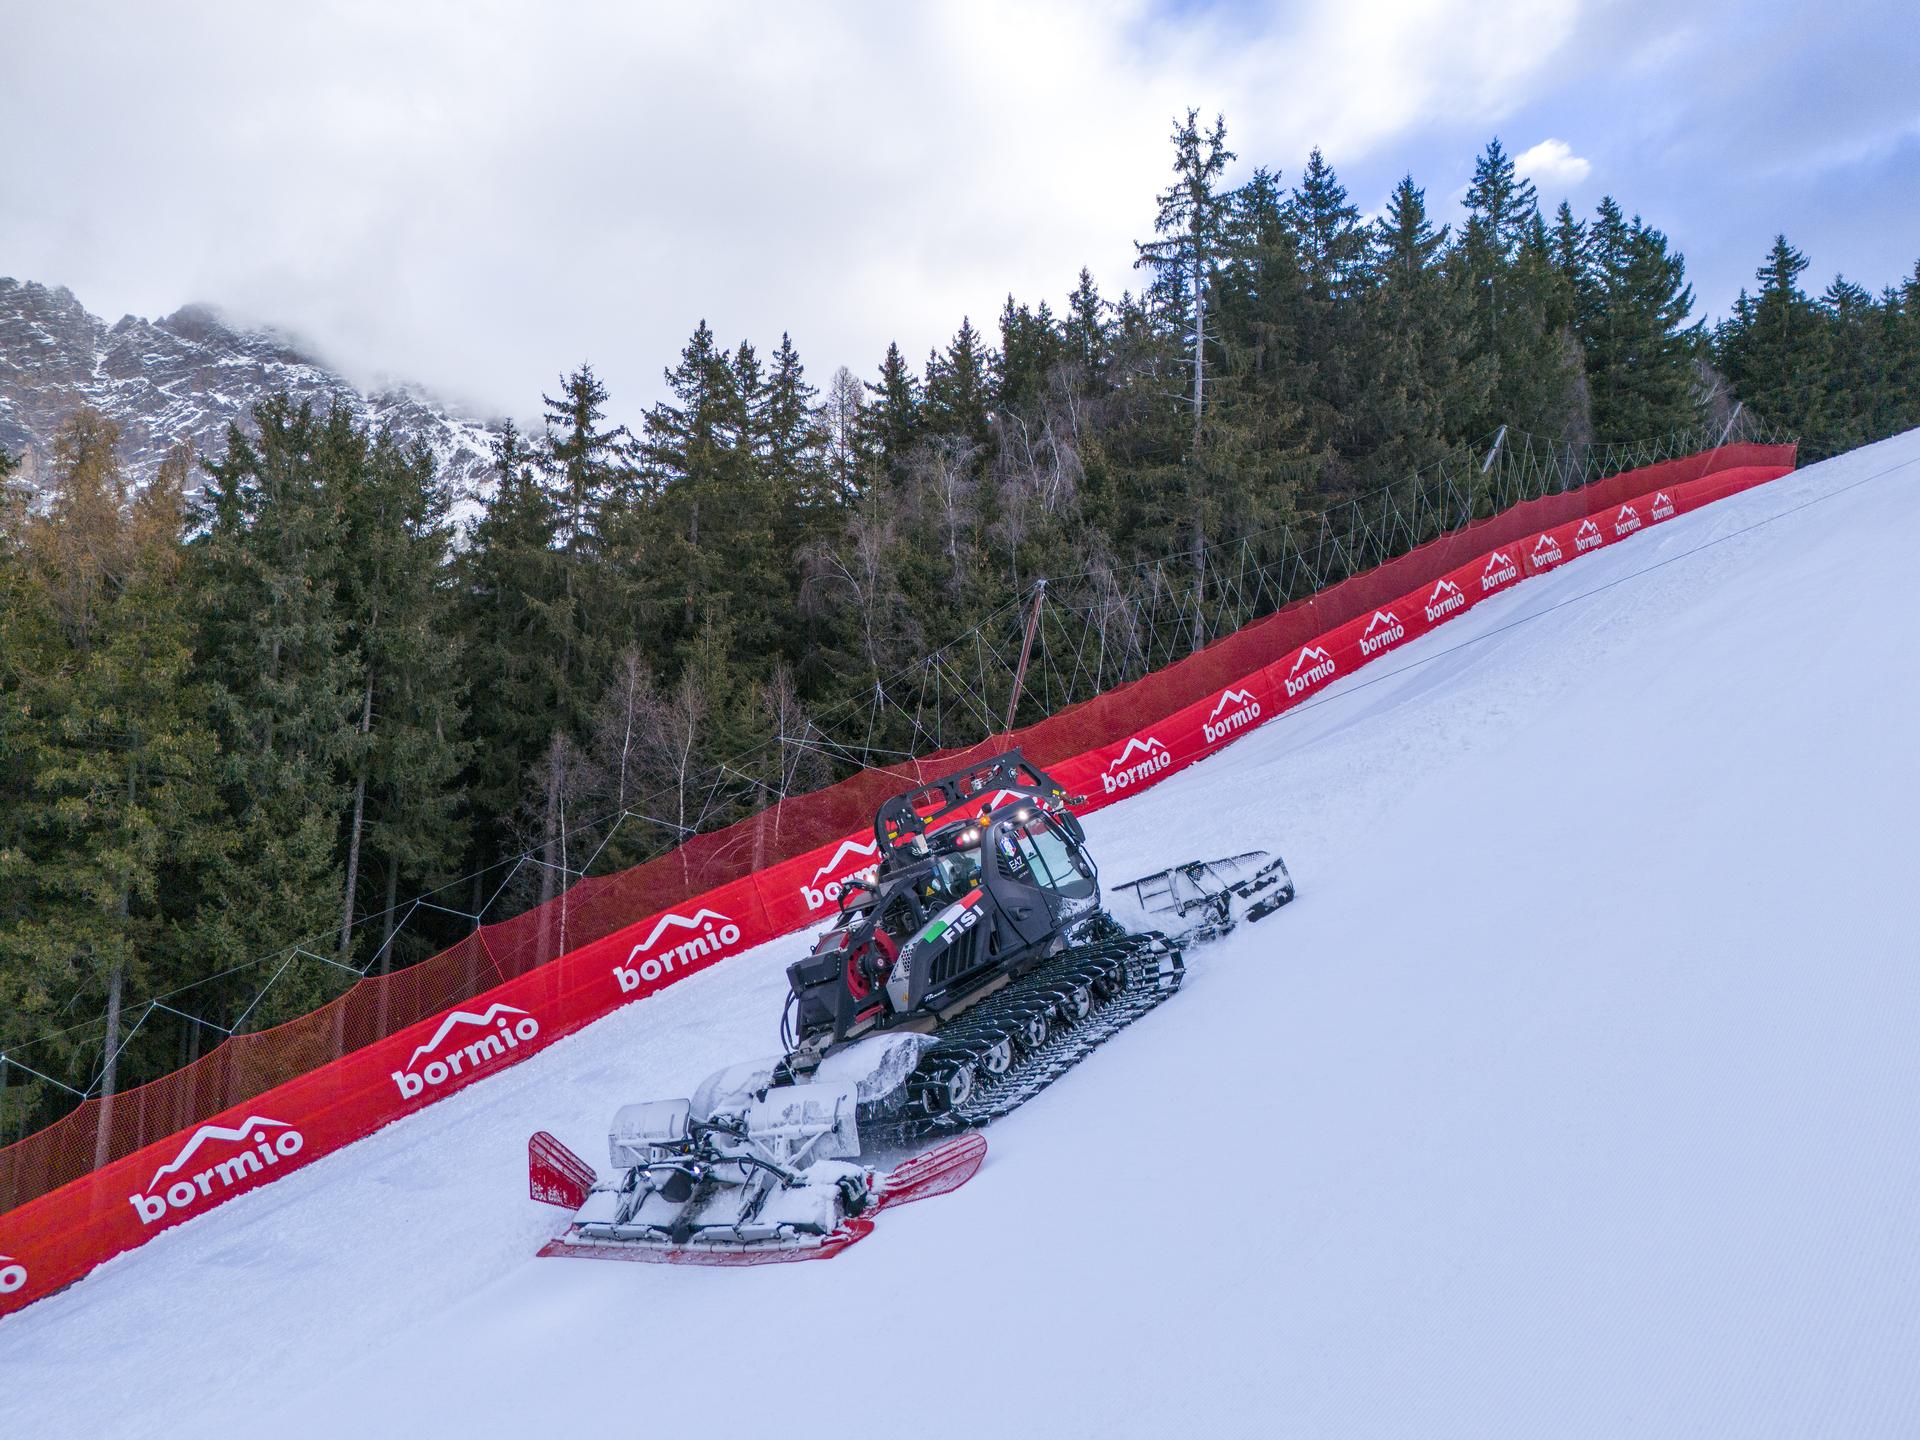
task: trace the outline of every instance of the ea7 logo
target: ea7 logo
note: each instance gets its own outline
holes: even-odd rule
[[[1650,510],[1652,518],[1656,522],[1671,518],[1676,512],[1675,504],[1666,492],[1658,492],[1654,498]]]
[[[1614,528],[1617,537],[1623,537],[1641,528],[1642,522],[1637,510],[1631,504],[1623,504],[1615,517]]]
[[[1437,583],[1423,608],[1429,622],[1437,622],[1453,611],[1463,607],[1466,602],[1463,592],[1451,581],[1443,579]]]
[[[26,1283],[28,1276],[26,1268],[9,1256],[0,1255],[0,1295],[12,1294],[23,1288]]]
[[[613,967],[612,973],[622,994],[630,993],[642,983],[655,981],[681,967],[719,953],[739,942],[742,933],[738,925],[717,911],[703,907],[690,917],[670,914],[662,918],[644,940],[631,949],[626,964]],[[655,952],[655,948],[670,931],[691,931],[690,937]]]
[[[287,1123],[261,1116],[250,1116],[236,1126],[202,1125],[173,1159],[157,1169],[145,1190],[128,1198],[143,1224],[151,1224],[165,1217],[169,1210],[185,1210],[200,1200],[236,1186],[244,1180],[299,1154],[305,1143],[301,1132]],[[208,1145],[228,1147],[223,1157],[198,1172],[184,1173]],[[153,1193],[169,1175],[180,1175],[157,1194]]]
[[[1502,551],[1495,550],[1489,558],[1480,578],[1483,591],[1490,591],[1518,577],[1519,571],[1514,561]]]
[[[1206,743],[1216,743],[1239,729],[1256,723],[1261,714],[1261,707],[1251,692],[1230,687],[1222,694],[1207,721],[1203,722],[1203,733]]]
[[[1404,638],[1405,628],[1393,612],[1376,610],[1359,640],[1359,644],[1363,655],[1372,656]]]
[[[1303,648],[1283,683],[1290,699],[1335,673],[1336,667],[1334,660],[1322,647],[1309,646]]]
[[[1551,533],[1542,533],[1530,552],[1530,562],[1538,569],[1549,568],[1562,562],[1564,555]]]
[[[1104,793],[1116,793],[1165,769],[1172,762],[1172,755],[1156,737],[1149,736],[1145,741],[1130,737],[1121,753],[1108,765],[1102,776]],[[1137,760],[1131,758],[1137,755],[1143,757]]]
[[[801,885],[800,890],[809,911],[816,911],[839,900],[849,880],[873,868],[878,858],[878,845],[872,840],[863,841],[856,837],[842,842],[831,857],[813,874],[812,883]]]
[[[497,1002],[478,1015],[457,1009],[443,1020],[431,1038],[416,1049],[403,1069],[390,1073],[402,1099],[416,1098],[428,1087],[443,1085],[451,1077],[468,1074],[538,1036],[540,1024],[527,1011]],[[438,1053],[450,1034],[455,1034],[453,1049]],[[463,1045],[459,1042],[474,1028],[483,1032]],[[435,1056],[416,1072],[414,1067],[426,1055]]]
[[[1603,544],[1603,537],[1594,521],[1590,517],[1581,523],[1574,534],[1574,546],[1576,553],[1582,553]]]

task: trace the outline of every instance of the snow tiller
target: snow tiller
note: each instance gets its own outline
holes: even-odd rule
[[[1119,884],[1118,889],[1131,890],[1142,909],[1150,915],[1174,917],[1188,924],[1172,938],[1183,947],[1218,939],[1234,930],[1241,919],[1253,923],[1267,917],[1295,898],[1295,886],[1283,860],[1261,849],[1217,860],[1190,862]]]
[[[880,863],[845,887],[836,921],[789,970],[781,1056],[720,1070],[688,1097],[622,1107],[610,1133],[611,1175],[604,1180],[543,1131],[530,1147],[533,1196],[576,1209],[572,1224],[540,1253],[687,1263],[744,1264],[826,1257],[863,1237],[884,1208],[958,1188],[978,1170],[987,1146],[972,1130],[1018,1106],[1180,987],[1184,971],[1181,948],[1159,932],[1128,933],[1101,908],[1097,871],[1064,791],[1015,749],[886,801],[874,822]],[[1244,866],[1245,856],[1195,866],[1215,889],[1241,883],[1269,912],[1293,894],[1283,866]]]

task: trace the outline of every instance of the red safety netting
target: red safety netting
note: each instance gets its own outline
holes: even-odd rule
[[[50,1126],[0,1150],[0,1214],[151,1144],[615,933],[636,921],[867,829],[879,804],[904,787],[1017,743],[1044,767],[1112,744],[1219,691],[1292,650],[1503,544],[1702,475],[1750,467],[1791,468],[1794,447],[1742,444],[1612,476],[1575,491],[1525,502],[1286,607],[1163,669],[1013,733],[883,770],[868,770],[818,792],[790,798],[724,829],[695,837],[666,855],[613,875],[582,880],[561,896],[512,919],[483,927],[442,953],[401,971],[361,980],[332,1003],[271,1029],[232,1037],[191,1065],[105,1101],[91,1100]]]

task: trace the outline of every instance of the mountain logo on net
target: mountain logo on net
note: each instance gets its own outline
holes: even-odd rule
[[[13,1294],[24,1287],[28,1278],[28,1273],[25,1267],[10,1256],[0,1254],[0,1295]]]
[[[1536,542],[1530,554],[1531,563],[1537,568],[1544,569],[1561,563],[1564,558],[1563,553],[1551,533],[1542,533]]]
[[[1290,699],[1335,673],[1336,665],[1331,656],[1320,646],[1309,646],[1303,648],[1283,683]]]
[[[872,840],[863,841],[856,837],[843,841],[832,856],[814,873],[811,883],[802,884],[800,891],[809,911],[818,911],[839,900],[849,880],[873,870],[878,858],[878,844]],[[856,862],[848,865],[850,858]]]
[[[1642,522],[1638,512],[1631,504],[1623,504],[1615,517],[1614,528],[1617,537],[1623,537],[1641,528]]]
[[[1483,591],[1489,591],[1518,577],[1519,571],[1517,565],[1505,552],[1497,550],[1491,554],[1479,580]]]
[[[1423,608],[1429,622],[1437,622],[1453,611],[1463,607],[1466,603],[1464,593],[1450,580],[1442,579],[1437,583]]]
[[[414,1050],[405,1067],[390,1074],[402,1099],[417,1098],[426,1088],[444,1085],[450,1078],[470,1073],[540,1035],[539,1022],[526,1011],[504,1003],[495,1003],[479,1014],[457,1009],[443,1019],[430,1039]],[[462,1046],[464,1034],[457,1036],[453,1047],[444,1053],[438,1053],[443,1042],[455,1031],[475,1028],[484,1032]],[[422,1068],[415,1069],[423,1056],[433,1055]]]
[[[1145,741],[1130,737],[1121,753],[1109,765],[1101,776],[1105,793],[1113,794],[1157,773],[1171,764],[1173,756],[1156,737],[1149,736]],[[1129,764],[1130,757],[1141,755],[1146,757]]]
[[[1222,694],[1207,721],[1203,722],[1203,734],[1206,742],[1210,744],[1218,742],[1234,732],[1257,722],[1262,713],[1261,706],[1251,692],[1230,687]]]
[[[703,907],[690,917],[670,914],[663,917],[644,940],[631,949],[626,964],[614,966],[612,972],[622,994],[631,993],[643,983],[656,981],[680,968],[721,952],[740,941],[742,932],[737,924],[717,911]],[[691,936],[654,952],[662,937],[671,930],[692,931]]]
[[[1661,521],[1672,517],[1676,512],[1676,508],[1670,496],[1665,492],[1657,492],[1651,506],[1651,516],[1654,521]]]
[[[301,1153],[305,1136],[289,1123],[261,1116],[250,1116],[236,1126],[201,1125],[173,1159],[157,1169],[145,1189],[128,1198],[144,1226],[165,1218],[170,1210],[183,1211]],[[187,1167],[210,1145],[227,1147],[222,1157],[203,1169],[190,1172]]]
[[[1398,642],[1405,637],[1405,628],[1394,612],[1376,610],[1359,640],[1362,655],[1371,656]]]
[[[1582,553],[1603,544],[1603,537],[1593,519],[1589,517],[1583,521],[1576,531],[1574,537],[1574,546],[1576,553]]]

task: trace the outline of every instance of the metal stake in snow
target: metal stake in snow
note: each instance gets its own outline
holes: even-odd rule
[[[1025,630],[1024,638],[1003,727],[1008,734],[1012,731],[1016,709],[1022,693],[1024,681],[1044,599],[1047,582],[1044,576],[1034,582],[1032,605]]]

